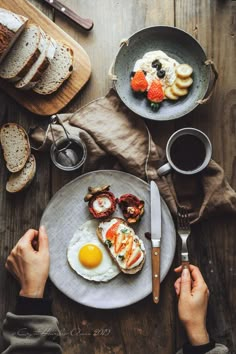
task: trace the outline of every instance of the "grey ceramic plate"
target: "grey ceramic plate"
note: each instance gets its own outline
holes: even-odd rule
[[[118,79],[114,83],[118,94],[123,102],[135,113],[145,118],[159,121],[176,119],[185,115],[190,112],[198,105],[197,101],[204,98],[209,85],[210,75],[210,68],[204,64],[206,56],[201,46],[194,38],[187,33],[174,27],[160,26],[146,28],[134,34],[129,38],[128,46],[124,45],[120,48],[115,61],[113,70]],[[180,63],[187,63],[193,67],[193,84],[190,89],[188,95],[176,101],[165,100],[161,104],[160,108],[157,112],[153,112],[150,107],[150,104],[145,97],[141,98],[136,98],[130,87],[130,75],[137,60],[143,57],[147,51],[161,50],[171,57],[175,59]]]
[[[54,284],[66,295],[77,302],[92,307],[106,309],[116,308],[126,306],[136,302],[142,299],[151,293],[152,289],[151,272],[151,248],[150,241],[145,238],[144,233],[150,231],[150,210],[149,185],[140,179],[124,172],[114,171],[95,171],[81,176],[71,182],[58,191],[52,199],[46,209],[41,220],[41,224],[45,225],[49,236],[50,252],[50,277]],[[134,226],[136,232],[144,242],[147,254],[145,263],[142,271],[137,274],[132,276],[120,274],[109,282],[105,283],[97,283],[86,280],[75,273],[68,264],[66,255],[69,242],[79,225],[92,218],[88,210],[87,205],[83,200],[89,186],[103,185],[104,184],[110,184],[113,192],[117,197],[125,193],[132,193],[138,196],[145,201],[145,213],[140,223]],[[162,221],[163,229],[161,245],[161,281],[164,279],[172,263],[175,251],[176,235],[172,218],[166,205],[162,199]],[[122,216],[118,208],[114,214],[116,216]]]

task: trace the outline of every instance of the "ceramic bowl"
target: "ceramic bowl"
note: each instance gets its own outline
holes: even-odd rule
[[[116,57],[113,69],[113,73],[117,78],[114,84],[118,94],[125,105],[135,113],[145,118],[158,121],[173,120],[181,117],[192,111],[199,104],[197,101],[203,99],[208,89],[210,78],[210,67],[205,64],[207,58],[205,53],[200,44],[189,34],[175,27],[159,26],[155,26],[142,29],[131,36],[128,40],[127,44],[122,45]],[[145,96],[137,98],[130,87],[130,75],[133,70],[135,62],[142,57],[148,51],[162,50],[169,56],[181,63],[186,63],[192,66],[193,70],[192,79],[193,77],[193,83],[189,91],[188,95],[176,101],[165,100],[161,104],[159,109],[156,113],[151,109],[150,104]]]

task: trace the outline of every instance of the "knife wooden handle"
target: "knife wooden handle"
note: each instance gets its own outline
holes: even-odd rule
[[[92,20],[83,18],[78,15],[73,11],[66,6],[61,3],[57,0],[45,0],[43,1],[49,4],[49,5],[64,15],[69,18],[84,29],[88,31],[92,29],[94,24]]]
[[[153,247],[152,250],[152,282],[153,300],[155,304],[156,302],[156,305],[159,301],[160,287],[160,247]]]

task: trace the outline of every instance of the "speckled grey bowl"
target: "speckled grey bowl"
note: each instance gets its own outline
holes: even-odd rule
[[[123,45],[118,52],[114,65],[113,72],[117,77],[117,81],[113,81],[118,94],[127,107],[137,114],[145,118],[158,121],[173,120],[181,117],[192,111],[198,105],[197,101],[203,99],[208,89],[210,78],[210,67],[203,63],[207,60],[205,52],[197,41],[187,33],[175,27],[159,26],[155,26],[142,29],[131,36],[128,41],[128,45]],[[160,108],[157,112],[152,111],[150,105],[145,96],[137,98],[130,87],[130,75],[133,69],[136,60],[142,58],[147,51],[161,50],[171,57],[182,63],[187,63],[193,67],[193,83],[189,91],[188,95],[176,101],[165,100],[161,103]]]

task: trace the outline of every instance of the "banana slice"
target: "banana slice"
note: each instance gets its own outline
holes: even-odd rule
[[[178,77],[177,78],[175,81],[175,83],[179,88],[184,89],[182,88],[187,88],[191,86],[193,82],[193,79],[191,77],[185,78],[187,79],[182,79]]]
[[[180,96],[178,97],[184,96],[188,94],[188,90],[184,88],[183,89],[178,87],[175,83],[171,86],[171,89],[172,93],[176,96]]]
[[[192,75],[193,70],[191,66],[187,64],[180,64],[176,69],[176,73],[178,77],[185,79]]]
[[[179,96],[175,95],[172,91],[170,86],[166,88],[165,91],[165,95],[168,99],[173,100],[178,100]]]

